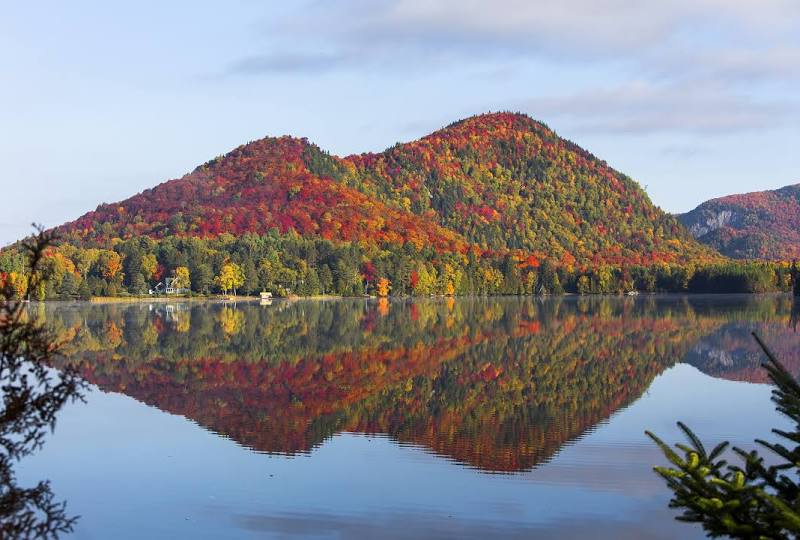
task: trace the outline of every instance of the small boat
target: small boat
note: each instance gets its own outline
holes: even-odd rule
[[[628,296],[638,296],[639,294],[639,292],[634,290],[630,291],[629,291],[625,294]]]
[[[261,292],[260,295],[260,299],[263,301],[271,300],[272,298],[272,293],[270,292]]]

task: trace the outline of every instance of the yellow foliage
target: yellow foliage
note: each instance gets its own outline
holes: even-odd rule
[[[229,261],[228,263],[224,264],[219,274],[214,281],[220,288],[225,293],[232,289],[235,295],[236,288],[241,286],[244,282],[244,274],[240,266]]]
[[[191,285],[190,277],[190,273],[188,268],[184,266],[180,266],[175,269],[174,276],[175,280],[173,284],[177,288],[182,288],[189,289]]]
[[[148,254],[142,257],[141,267],[144,272],[147,279],[151,279],[155,277],[158,267],[158,263],[154,254]]]
[[[241,312],[226,306],[221,310],[218,320],[219,318],[220,325],[223,331],[226,335],[234,335],[240,333],[244,320],[244,316]]]

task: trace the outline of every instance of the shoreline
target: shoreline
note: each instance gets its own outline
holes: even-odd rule
[[[202,295],[196,295],[194,296],[93,296],[87,300],[77,300],[96,304],[119,303],[164,303],[187,302],[262,302],[259,296],[240,295],[234,296],[210,295],[206,296]],[[269,300],[274,301],[311,300],[319,300],[321,301],[345,298],[361,298],[359,297],[347,297],[335,295],[315,295],[313,296],[301,296],[275,297]],[[53,299],[49,302],[58,301],[72,302],[76,300],[70,299]]]
[[[657,297],[711,298],[718,297],[777,296],[785,296],[795,299],[800,300],[790,292],[773,291],[758,293],[672,293],[668,292],[640,293],[634,296],[629,296],[625,294],[591,294],[581,295],[574,293],[565,293],[557,295],[456,295],[396,296],[378,297],[373,295],[357,296],[326,295],[275,297],[268,302],[319,301],[330,301],[346,299],[377,300],[383,298],[392,301],[402,301],[427,299],[492,298],[496,299],[507,298],[528,298],[537,299],[560,298],[573,298],[582,299],[603,298],[638,299]],[[46,302],[85,302],[95,304],[136,304],[159,303],[157,304],[202,302],[211,303],[261,303],[261,297],[244,295],[233,297],[227,297],[219,295],[212,295],[206,296],[197,295],[193,296],[123,296],[116,297],[104,296],[94,296],[87,300],[79,299],[47,299]]]

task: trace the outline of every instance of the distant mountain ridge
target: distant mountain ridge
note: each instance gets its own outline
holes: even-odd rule
[[[800,258],[800,183],[773,190],[731,195],[707,201],[688,213],[678,216],[680,220],[697,239],[729,257],[743,259],[787,260]]]
[[[676,218],[656,207],[638,184],[570,141],[561,138],[545,125],[519,113],[491,113],[461,120],[416,141],[396,145],[383,152],[339,157],[328,154],[306,140],[289,137],[267,138],[245,144],[199,167],[180,179],[171,180],[118,203],[100,205],[96,210],[58,228],[71,243],[101,247],[111,246],[117,238],[184,236],[211,237],[226,233],[234,234],[280,232],[381,248],[414,244],[417,249],[432,248],[439,252],[491,254],[515,253],[540,259],[548,258],[568,266],[588,267],[599,264],[647,264],[720,258],[695,240]]]

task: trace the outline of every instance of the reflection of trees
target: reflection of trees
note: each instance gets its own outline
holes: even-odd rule
[[[242,312],[233,308],[224,306],[219,313],[219,320],[220,326],[225,334],[229,336],[239,333],[244,322],[244,317]]]
[[[13,467],[22,458],[42,447],[46,435],[55,424],[56,415],[66,402],[79,397],[82,384],[71,369],[57,371],[45,365],[57,352],[54,336],[46,330],[33,310],[28,310],[25,303],[14,300],[16,290],[0,276],[0,395],[3,399],[0,414],[0,538],[55,538],[58,534],[71,531],[75,518],[68,517],[65,512],[65,503],[55,501],[48,481],[42,481],[32,488],[18,486]],[[43,252],[49,242],[47,235],[42,234],[30,245],[31,290],[37,290],[43,283],[38,271]]]
[[[641,395],[653,378],[683,352],[683,343],[675,337],[697,331],[685,322],[663,326],[652,319],[627,321],[619,317],[603,321],[571,314],[542,331],[528,321],[522,320],[514,331],[493,336],[469,348],[453,360],[442,363],[431,373],[418,375],[404,385],[394,385],[345,410],[345,430],[387,433],[400,440],[425,445],[438,453],[486,470],[511,471],[528,469],[548,459],[566,442],[577,437]]]
[[[561,447],[638,398],[659,372],[683,358],[699,339],[739,319],[784,323],[788,310],[779,297],[733,300],[721,310],[702,300],[641,298],[636,300],[600,298],[534,300],[510,299],[408,302],[394,301],[388,311],[377,302],[355,301],[281,303],[273,307],[194,305],[184,313],[189,331],[178,332],[164,308],[105,306],[58,308],[51,319],[70,340],[73,362],[87,378],[108,390],[120,391],[169,412],[181,414],[258,451],[288,453],[307,451],[338,431],[384,433],[485,470],[512,471],[527,469],[549,458]],[[121,344],[108,335],[109,322],[124,334]],[[235,315],[237,332],[231,332],[227,320]]]

